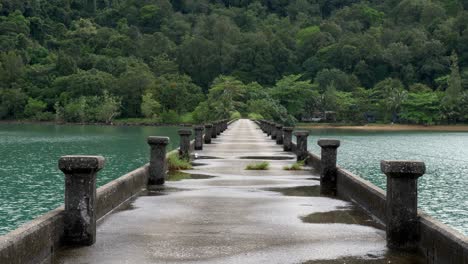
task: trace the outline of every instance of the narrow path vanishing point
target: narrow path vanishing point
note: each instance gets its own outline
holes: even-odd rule
[[[414,257],[390,254],[386,249],[385,234],[371,218],[355,208],[351,203],[333,198],[322,197],[318,194],[319,176],[310,170],[286,171],[283,166],[295,163],[295,156],[287,152],[261,132],[257,125],[249,120],[242,119],[230,125],[228,129],[211,144],[204,146],[204,150],[196,153],[195,170],[185,171],[193,175],[192,179],[166,182],[166,186],[149,190],[120,210],[108,216],[99,224],[96,244],[90,247],[61,249],[57,255],[56,263],[274,263],[387,263],[420,263]],[[247,164],[267,159],[270,163],[270,169],[262,171],[244,170]]]

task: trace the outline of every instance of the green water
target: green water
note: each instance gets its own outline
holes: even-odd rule
[[[418,200],[419,207],[435,218],[451,226],[468,236],[468,133],[452,132],[382,132],[323,129],[310,131],[308,146],[313,153],[320,154],[320,150],[316,143],[318,138],[323,137],[341,139],[341,146],[338,150],[338,165],[361,176],[385,190],[386,178],[380,171],[380,160],[402,160],[406,159],[421,160],[425,162],[427,171],[425,175],[418,180],[419,189]]]
[[[178,127],[120,127],[98,126],[58,125],[0,125],[0,235],[5,233],[34,218],[59,206],[63,203],[64,176],[62,172],[57,169],[57,162],[60,156],[73,154],[94,155],[103,155],[106,159],[106,166],[98,175],[98,185],[100,186],[118,177],[143,165],[149,161],[149,147],[146,142],[146,138],[151,135],[169,136],[171,140],[168,150],[176,148],[179,144],[177,132]]]

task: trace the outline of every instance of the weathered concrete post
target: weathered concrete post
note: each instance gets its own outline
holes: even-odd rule
[[[64,156],[59,159],[58,166],[61,171],[65,174],[65,201],[64,224],[64,242],[69,245],[84,245],[88,246],[94,244],[96,240],[96,178],[97,172],[103,168],[105,160],[102,156]]]
[[[276,144],[280,145],[283,144],[283,126],[278,124],[276,126]]]
[[[271,123],[271,139],[276,140],[276,136],[277,132],[276,124],[275,123]]]
[[[211,144],[211,140],[212,134],[213,124],[205,124],[205,130],[204,143],[207,144]]]
[[[179,156],[180,158],[188,160],[190,159],[190,136],[192,135],[192,131],[189,129],[181,129],[177,131],[180,137],[180,141]]]
[[[165,182],[167,166],[166,165],[166,147],[169,142],[169,138],[167,137],[149,136],[147,142],[150,146],[150,161],[149,172],[148,185],[161,185]]]
[[[212,124],[212,128],[211,133],[212,131],[211,136],[211,138],[217,138],[217,133],[216,129],[217,125],[216,122],[213,122]]]
[[[195,137],[194,148],[196,150],[202,150],[203,148],[203,136],[204,126],[195,126],[194,129],[195,133]]]
[[[271,127],[271,123],[270,121],[266,121],[266,132],[268,137],[270,137],[272,132]]]
[[[336,167],[337,159],[337,149],[340,145],[340,141],[333,139],[319,139],[318,144],[321,148],[321,165],[320,182],[320,186],[321,194],[330,195],[336,195],[337,173],[337,165]]]
[[[293,127],[283,127],[283,150],[286,151],[291,151],[292,149],[292,135]]]
[[[296,135],[297,141],[297,150],[296,148],[297,161],[301,161],[306,160],[308,156],[307,145],[307,138],[309,134],[309,132],[307,131],[298,131],[294,132],[295,137]]]
[[[417,179],[425,173],[425,163],[420,161],[381,161],[381,170],[387,177],[386,206],[386,222],[387,246],[392,249],[413,250],[416,248],[416,244],[419,239],[419,235],[417,223]]]
[[[216,124],[216,131],[217,135],[220,135],[221,133],[221,121],[217,121]]]

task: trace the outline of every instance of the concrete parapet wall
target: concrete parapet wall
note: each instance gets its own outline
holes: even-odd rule
[[[0,237],[0,263],[5,264],[26,264],[51,263],[55,251],[60,247],[64,232],[63,220],[64,216],[64,208],[61,206],[23,225],[9,233]],[[126,201],[139,193],[146,186],[148,179],[148,165],[145,165],[97,189],[96,213],[98,220]]]
[[[337,195],[342,198],[353,201],[362,207],[367,211],[378,219],[383,223],[385,223],[385,218],[386,196],[384,191],[371,183],[352,173],[341,168],[338,168],[337,175]]]
[[[420,211],[418,214],[419,216],[419,222],[420,240],[419,247],[427,259],[427,263],[433,263],[437,264],[442,263],[453,263],[468,264],[468,241],[467,237],[452,229],[440,222]]]
[[[425,257],[428,264],[468,264],[468,237],[429,216],[419,209],[418,215],[419,219],[418,223],[420,236],[420,240],[418,243],[418,247]],[[342,168],[338,168],[337,175],[337,196],[353,202],[358,205],[378,219],[382,224],[386,224],[386,195],[384,191],[378,187],[356,175]],[[315,169],[320,171],[320,157],[310,152],[306,163]]]

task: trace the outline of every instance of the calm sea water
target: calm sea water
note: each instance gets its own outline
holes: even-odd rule
[[[468,133],[452,132],[384,132],[336,130],[324,129],[310,131],[308,146],[313,153],[320,154],[320,149],[317,145],[318,138],[323,137],[341,139],[341,146],[338,150],[338,165],[370,181],[385,190],[386,184],[386,177],[380,172],[380,160],[403,160],[408,159],[425,161],[427,173],[418,180],[419,190],[418,202],[419,207],[435,218],[451,226],[468,236]]]
[[[94,155],[103,155],[106,159],[106,164],[104,168],[98,175],[97,184],[101,186],[118,177],[143,165],[149,161],[149,147],[146,142],[146,138],[151,135],[169,136],[172,140],[168,149],[173,149],[179,144],[177,132],[178,127],[126,127],[59,125],[0,125],[0,235],[14,229],[20,225],[42,214],[63,204],[64,175],[57,167],[57,163],[60,156],[73,154]]]

